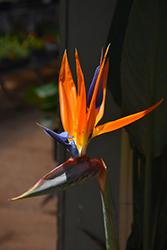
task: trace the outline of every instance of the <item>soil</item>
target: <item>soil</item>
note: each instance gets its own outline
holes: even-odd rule
[[[56,227],[57,197],[55,196],[44,205],[43,203],[47,196],[44,196],[16,201],[8,201],[8,199],[19,195],[28,189],[44,175],[56,166],[56,163],[53,156],[53,140],[43,132],[36,124],[42,118],[42,114],[29,107],[23,108],[12,108],[0,109],[0,250],[56,250]]]

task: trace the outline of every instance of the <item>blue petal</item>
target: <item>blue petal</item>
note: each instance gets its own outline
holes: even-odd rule
[[[90,104],[93,94],[97,79],[100,69],[100,66],[98,66],[95,71],[93,79],[88,92],[87,102],[87,106],[89,109]],[[102,103],[103,97],[103,73],[100,81],[100,84],[97,95],[96,102],[96,109],[99,109]]]
[[[68,149],[67,149],[71,154],[73,158],[74,156],[74,158],[79,156],[79,153],[76,145],[74,141],[75,140],[71,140],[68,145]]]
[[[64,136],[64,138],[68,138],[68,132],[63,132],[58,135],[61,136],[63,138]],[[66,139],[66,140],[67,140],[68,139]]]
[[[68,139],[68,132],[64,132],[60,134],[57,133],[47,128],[44,129],[44,130],[46,134],[52,137],[57,140],[57,141],[61,143],[65,143]]]
[[[64,137],[65,142],[66,141],[69,139],[74,138],[74,136],[68,136],[68,132],[62,132],[59,134],[58,135],[62,137],[62,141]]]
[[[47,128],[43,128],[46,134],[52,137],[56,140],[61,144],[67,148],[67,149],[70,153],[72,157],[77,157],[79,155],[77,147],[74,141],[75,140],[71,140],[68,144],[67,140],[72,138],[75,136],[72,136],[68,137],[68,132],[63,132],[59,134]]]

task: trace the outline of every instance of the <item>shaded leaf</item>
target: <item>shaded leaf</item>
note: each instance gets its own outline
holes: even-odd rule
[[[167,152],[165,151],[163,155],[161,157],[161,166],[160,164],[158,165],[157,166],[158,171],[160,172],[158,176],[160,177],[159,180],[158,199],[158,206],[156,207],[155,214],[155,221],[153,233],[154,233],[153,238],[152,249],[156,250],[156,249],[160,250],[164,250],[167,249],[167,194],[167,156],[166,158]],[[154,197],[155,190],[157,190],[157,186],[158,185],[154,186],[154,191],[152,196]]]
[[[165,32],[167,25],[167,17],[166,13],[167,7],[167,1],[149,0],[135,0],[132,6],[128,22],[123,49],[121,71],[122,97],[122,103],[123,115],[127,115],[148,107],[157,102],[162,98],[165,98],[167,94],[167,52],[166,48],[167,40],[167,32]],[[162,151],[167,143],[167,118],[166,114],[167,102],[165,99],[159,108],[146,117],[135,123],[127,127],[128,132],[140,151],[145,155],[147,154],[148,143],[148,139],[152,137],[152,151],[154,157],[159,155]]]
[[[121,85],[120,76],[121,58],[122,54],[122,50],[124,39],[127,23],[128,18],[131,7],[134,0],[129,0],[123,1],[125,0],[118,0],[113,19],[111,25],[107,41],[107,44],[111,43],[111,47],[109,51],[110,64],[109,64],[108,85],[108,86],[111,91],[115,101],[120,107],[122,103]]]

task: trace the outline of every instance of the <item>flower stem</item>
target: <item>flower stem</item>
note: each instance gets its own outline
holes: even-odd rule
[[[145,189],[144,206],[144,250],[146,250],[150,249],[151,241],[151,160],[150,156],[147,156],[146,160],[145,173]]]
[[[116,228],[116,214],[114,205],[112,197],[111,192],[109,181],[109,177],[108,174],[107,169],[103,161],[104,169],[98,178],[97,177],[101,191],[101,196],[103,212],[104,222],[105,231],[106,245],[106,250],[119,250],[118,241],[118,236]]]

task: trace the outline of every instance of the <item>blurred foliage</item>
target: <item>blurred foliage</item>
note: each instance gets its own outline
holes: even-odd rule
[[[22,32],[18,33],[20,34],[8,35],[9,34],[0,37],[0,59],[8,58],[13,61],[18,59],[21,58],[25,58],[30,56],[32,49],[37,49],[39,50],[43,48],[44,43],[43,39],[42,39],[38,37],[33,33],[29,33],[28,36],[26,33]]]
[[[29,104],[33,105],[41,111],[44,112],[48,112],[54,115],[57,115],[58,97],[58,87],[57,83],[51,82],[49,83],[48,83],[38,87],[32,87],[28,88],[25,95],[25,99]]]
[[[1,35],[0,38],[0,60],[6,59],[7,58],[13,61],[31,56],[31,53],[35,50],[39,51],[43,49],[46,43],[57,43],[59,40],[59,33],[57,30],[53,31],[53,29],[44,29],[42,34],[39,36],[33,32],[28,32],[30,33],[23,32],[23,31],[16,34],[9,34]]]

